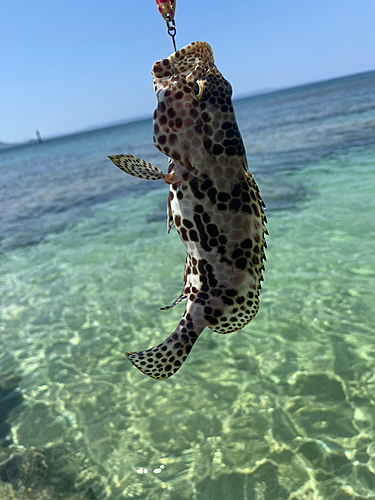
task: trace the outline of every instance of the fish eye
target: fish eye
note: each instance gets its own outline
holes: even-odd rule
[[[199,100],[202,100],[204,92],[204,86],[203,81],[196,81],[194,87],[194,93]]]

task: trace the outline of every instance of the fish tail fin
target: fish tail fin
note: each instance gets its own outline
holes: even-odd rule
[[[160,380],[167,379],[177,372],[184,362],[189,354],[197,339],[207,324],[206,322],[201,321],[199,325],[194,325],[191,315],[185,311],[184,315],[174,333],[163,342],[152,348],[143,351],[133,352],[127,352],[126,355],[133,365],[146,375],[152,378]]]
[[[139,178],[150,180],[157,180],[162,179],[165,175],[162,171],[148,162],[137,158],[129,154],[127,155],[120,154],[120,155],[109,156],[109,158],[118,168],[126,173]]]

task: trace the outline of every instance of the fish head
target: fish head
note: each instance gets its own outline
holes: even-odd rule
[[[154,125],[153,138],[155,146],[162,152],[196,175],[221,160],[238,155],[244,156],[244,148],[238,129],[232,105],[232,87],[215,66],[212,48],[206,42],[194,42],[173,53],[170,57],[155,62],[152,69],[154,87],[157,99],[157,107],[154,113]]]

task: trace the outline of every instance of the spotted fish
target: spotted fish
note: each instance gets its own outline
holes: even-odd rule
[[[168,173],[164,173],[149,163],[129,155],[110,156],[114,164],[128,174],[145,179],[163,179],[170,187],[167,206],[168,218],[168,233],[174,224],[187,252],[182,293],[166,310],[183,301],[187,301],[186,309],[176,329],[165,341],[154,347],[143,351],[125,353],[132,364],[145,374],[156,379],[166,379],[178,371],[205,327],[221,334],[227,334],[239,330],[252,320],[257,313],[265,256],[266,219],[263,211],[264,205],[253,177],[248,170],[245,150],[233,110],[231,85],[216,68],[211,47],[205,42],[194,42],[175,52],[168,58],[155,62],[152,70],[157,106],[153,118],[153,138],[155,146],[169,158]]]

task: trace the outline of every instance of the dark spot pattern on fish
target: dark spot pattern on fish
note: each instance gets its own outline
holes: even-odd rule
[[[163,179],[170,187],[168,202],[168,230],[174,224],[187,252],[182,293],[166,310],[185,300],[187,304],[184,314],[174,333],[159,345],[148,350],[127,353],[129,360],[146,375],[158,379],[166,379],[175,373],[182,365],[202,331],[207,327],[218,333],[225,334],[241,329],[255,317],[259,307],[259,291],[263,280],[266,219],[263,211],[264,205],[253,177],[248,171],[245,150],[233,110],[231,85],[216,68],[211,47],[205,42],[194,42],[153,65],[154,85],[158,103],[154,116],[154,131],[153,138],[155,146],[169,158],[168,175],[140,160],[138,165],[131,159],[123,170],[133,175],[150,179]]]

